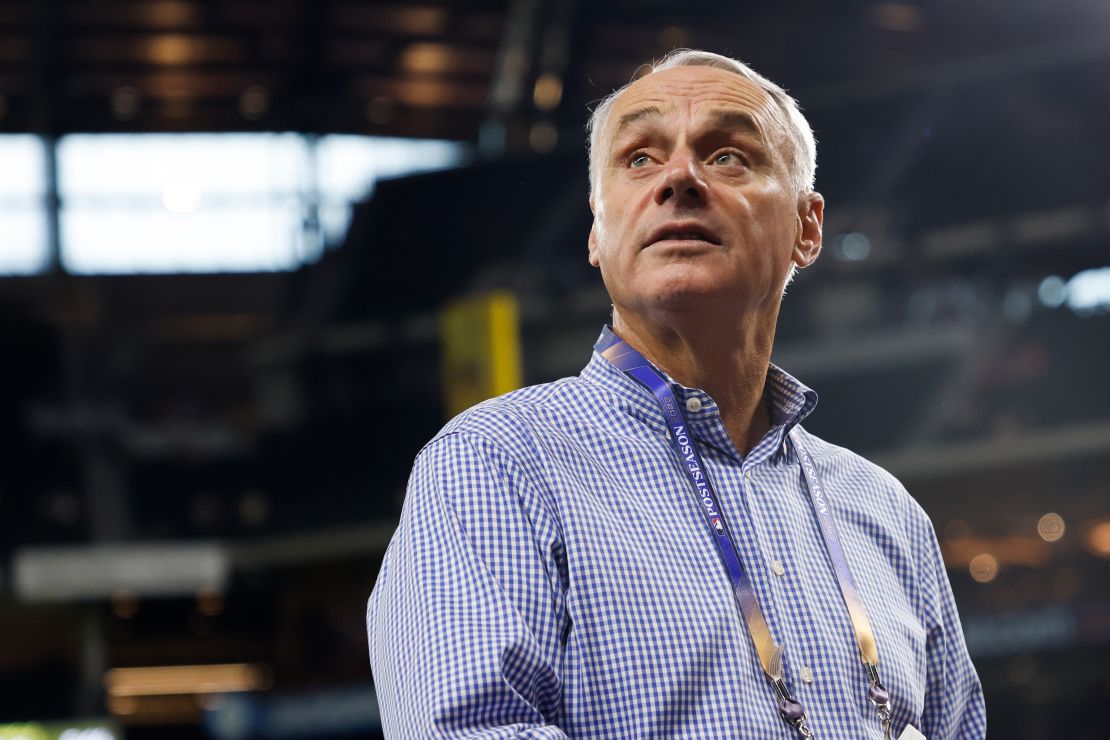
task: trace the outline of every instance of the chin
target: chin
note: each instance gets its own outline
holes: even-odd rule
[[[735,294],[735,290],[728,290],[710,281],[687,280],[660,281],[645,298],[647,303],[657,309],[672,311],[688,311],[717,306],[730,293]]]

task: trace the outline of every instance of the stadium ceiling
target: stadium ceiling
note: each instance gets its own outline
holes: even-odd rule
[[[479,141],[509,149],[542,148],[555,140],[538,122],[555,130],[581,129],[587,105],[630,79],[640,64],[675,47],[696,46],[742,57],[799,94],[810,108],[848,103],[861,96],[889,95],[917,87],[1034,69],[1090,54],[1105,54],[1105,44],[1093,33],[1106,13],[1099,0],[1070,0],[1049,5],[1036,3],[786,2],[706,2],[682,4],[657,0],[428,0],[424,2],[327,0],[0,0],[0,132],[195,131],[281,130],[359,133]]]

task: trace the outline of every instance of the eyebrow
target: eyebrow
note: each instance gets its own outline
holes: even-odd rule
[[[656,106],[645,106],[623,114],[618,120],[612,138],[615,139],[621,133],[623,129],[632,124],[648,118],[662,116],[662,110]]]
[[[766,142],[766,138],[762,129],[751,114],[739,110],[716,109],[709,112],[710,119],[720,127],[732,131],[752,134],[758,137],[761,141]]]

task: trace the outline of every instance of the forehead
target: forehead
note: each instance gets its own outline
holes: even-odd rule
[[[770,95],[755,83],[734,72],[710,67],[693,66],[669,69],[647,75],[634,82],[615,101],[609,116],[609,138],[616,133],[614,127],[628,114],[647,109],[656,109],[665,117],[676,115],[694,116],[709,111],[734,111],[748,114],[760,129],[764,136],[776,139],[783,128],[776,106]]]

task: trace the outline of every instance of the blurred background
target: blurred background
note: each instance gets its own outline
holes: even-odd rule
[[[821,394],[808,429],[865,454],[898,475],[933,518],[987,698],[992,737],[1105,737],[1110,698],[1110,102],[1110,5],[1105,0],[757,1],[565,0],[0,0],[0,738],[267,738],[380,736],[363,628],[364,606],[397,519],[412,458],[462,402],[579,372],[608,313],[607,296],[585,257],[589,218],[583,128],[589,106],[673,47],[696,46],[742,58],[798,96],[819,138],[818,188],[828,199],[825,256],[789,289],[774,359]]]

